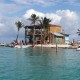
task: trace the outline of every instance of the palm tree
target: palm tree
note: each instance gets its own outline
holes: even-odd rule
[[[41,18],[40,23],[41,25],[44,29],[44,42],[47,35],[49,38],[49,43],[50,41],[50,37],[48,35],[50,32],[50,28],[49,30],[50,26],[49,28],[50,24],[48,24],[52,21],[51,20],[45,17],[43,18]]]
[[[34,47],[35,35],[35,25],[36,23],[39,19],[38,15],[37,17],[36,14],[32,14],[31,16],[32,17],[28,19],[30,20],[32,25],[33,25],[33,45]]]
[[[42,48],[42,37],[43,39],[42,33],[43,23],[43,18],[41,18],[42,20],[39,20],[39,21],[41,28],[41,50]]]
[[[20,21],[16,21],[18,22],[15,22],[18,32],[17,34],[16,41],[18,40],[19,32],[19,30],[23,27],[23,23]]]
[[[80,29],[77,29],[77,33],[79,37],[80,36]],[[80,38],[79,38],[79,39],[80,39]]]
[[[80,35],[80,29],[77,29],[77,33],[79,37]]]

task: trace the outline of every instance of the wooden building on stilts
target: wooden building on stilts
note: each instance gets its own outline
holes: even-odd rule
[[[46,33],[45,30],[42,26],[38,25],[37,26],[36,24],[34,29],[34,25],[26,26],[25,27],[25,43],[28,44],[32,44],[33,42],[33,32],[34,34],[34,43],[37,44],[55,44],[57,40],[58,45],[59,44],[69,44],[69,34],[66,34],[62,33],[62,27],[58,25],[51,25],[50,23],[49,29],[48,27],[49,31],[48,29]]]

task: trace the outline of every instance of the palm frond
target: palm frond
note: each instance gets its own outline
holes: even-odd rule
[[[20,30],[23,26],[23,23],[20,21],[16,22],[15,21],[16,26],[19,32],[19,28]]]
[[[37,17],[36,14],[32,14],[31,17],[32,18],[27,19],[31,21],[31,24],[35,24],[39,19],[38,15]]]

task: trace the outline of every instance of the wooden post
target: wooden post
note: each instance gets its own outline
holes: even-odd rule
[[[58,47],[57,42],[58,44],[57,36],[56,39],[56,53],[58,49]]]

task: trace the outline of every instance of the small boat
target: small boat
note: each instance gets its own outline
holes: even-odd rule
[[[17,48],[27,48],[32,46],[30,45],[17,45],[13,47]]]
[[[80,51],[80,45],[79,45],[76,50],[79,51]]]

